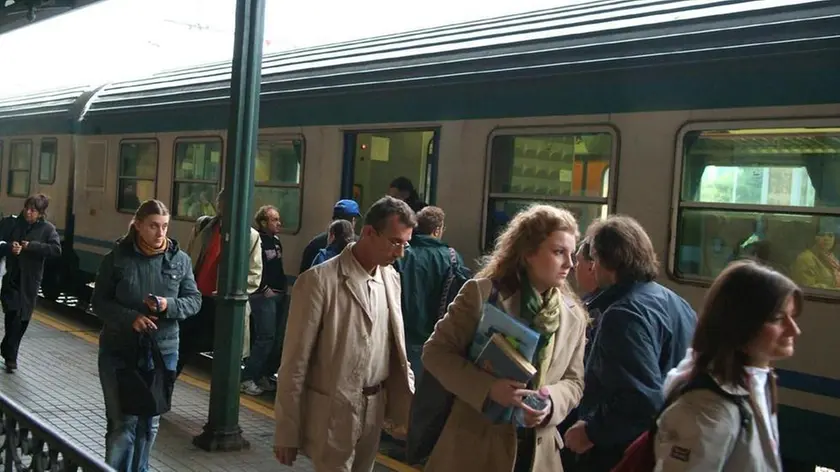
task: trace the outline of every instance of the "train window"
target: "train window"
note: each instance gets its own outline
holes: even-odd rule
[[[40,148],[38,180],[40,184],[44,184],[51,185],[55,183],[55,176],[57,161],[57,150],[58,152],[57,141],[55,138],[46,138],[41,140]]]
[[[9,196],[20,197],[28,197],[30,192],[30,184],[32,157],[32,141],[12,141],[10,144],[10,162],[7,192]]]
[[[174,215],[179,218],[193,220],[203,215],[216,216],[216,197],[220,187],[220,183],[222,160],[222,138],[202,138],[200,139],[179,140],[175,146],[174,207]]]
[[[485,251],[491,250],[496,238],[514,214],[533,203],[545,203],[568,209],[575,214],[583,231],[593,220],[607,215],[610,185],[609,170],[615,155],[615,138],[611,131],[545,134],[527,130],[519,134],[497,134],[491,137],[486,223],[484,238]]]
[[[156,198],[156,183],[158,152],[158,145],[156,141],[128,141],[120,143],[120,153],[118,187],[118,210],[122,212],[134,212],[144,200]]]
[[[303,164],[303,143],[302,139],[264,136],[259,139],[255,171],[254,212],[262,205],[272,205],[278,208],[284,231],[295,232],[300,228],[301,210],[301,188]]]
[[[773,128],[689,131],[683,135],[681,184],[671,270],[678,276],[685,278],[714,278],[730,261],[744,257],[756,259],[788,275],[803,287],[840,292],[840,266],[837,240],[840,235],[840,136],[840,128]]]

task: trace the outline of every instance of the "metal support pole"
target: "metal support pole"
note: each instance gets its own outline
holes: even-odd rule
[[[244,317],[247,300],[246,282],[250,247],[250,212],[253,193],[253,179],[259,117],[259,101],[264,23],[265,0],[237,0],[235,37],[231,84],[231,101],[230,120],[225,163],[225,191],[222,202],[222,244],[219,276],[209,416],[203,432],[193,440],[194,445],[208,451],[231,451],[249,448],[249,443],[243,438],[239,422],[240,373],[244,331]]]

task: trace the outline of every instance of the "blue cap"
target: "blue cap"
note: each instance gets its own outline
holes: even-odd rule
[[[361,215],[359,206],[357,202],[353,200],[349,199],[338,200],[334,207],[333,214],[333,218],[342,217],[360,217]]]

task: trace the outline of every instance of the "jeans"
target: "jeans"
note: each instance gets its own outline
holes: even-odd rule
[[[148,472],[149,468],[149,456],[157,435],[159,427],[160,416],[148,417],[141,417],[122,414],[120,406],[116,373],[117,369],[125,367],[125,362],[119,355],[99,349],[99,372],[105,404],[107,425],[106,436],[106,454],[105,461],[113,468],[120,472]],[[164,363],[167,369],[175,370],[178,362],[178,352],[163,354]]]
[[[282,345],[287,315],[285,307],[286,294],[276,293],[272,296],[267,296],[263,293],[255,293],[249,299],[251,310],[251,326],[252,332],[250,353],[245,365],[241,381],[256,381],[265,376],[269,376],[279,365],[279,358],[282,351]]]
[[[408,343],[407,348],[407,356],[411,369],[414,374],[415,388],[419,385],[422,376],[423,368],[422,360],[423,344],[413,345]]]

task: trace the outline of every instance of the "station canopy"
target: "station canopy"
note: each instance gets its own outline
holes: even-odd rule
[[[95,3],[105,0],[0,0],[0,35],[25,26]]]

